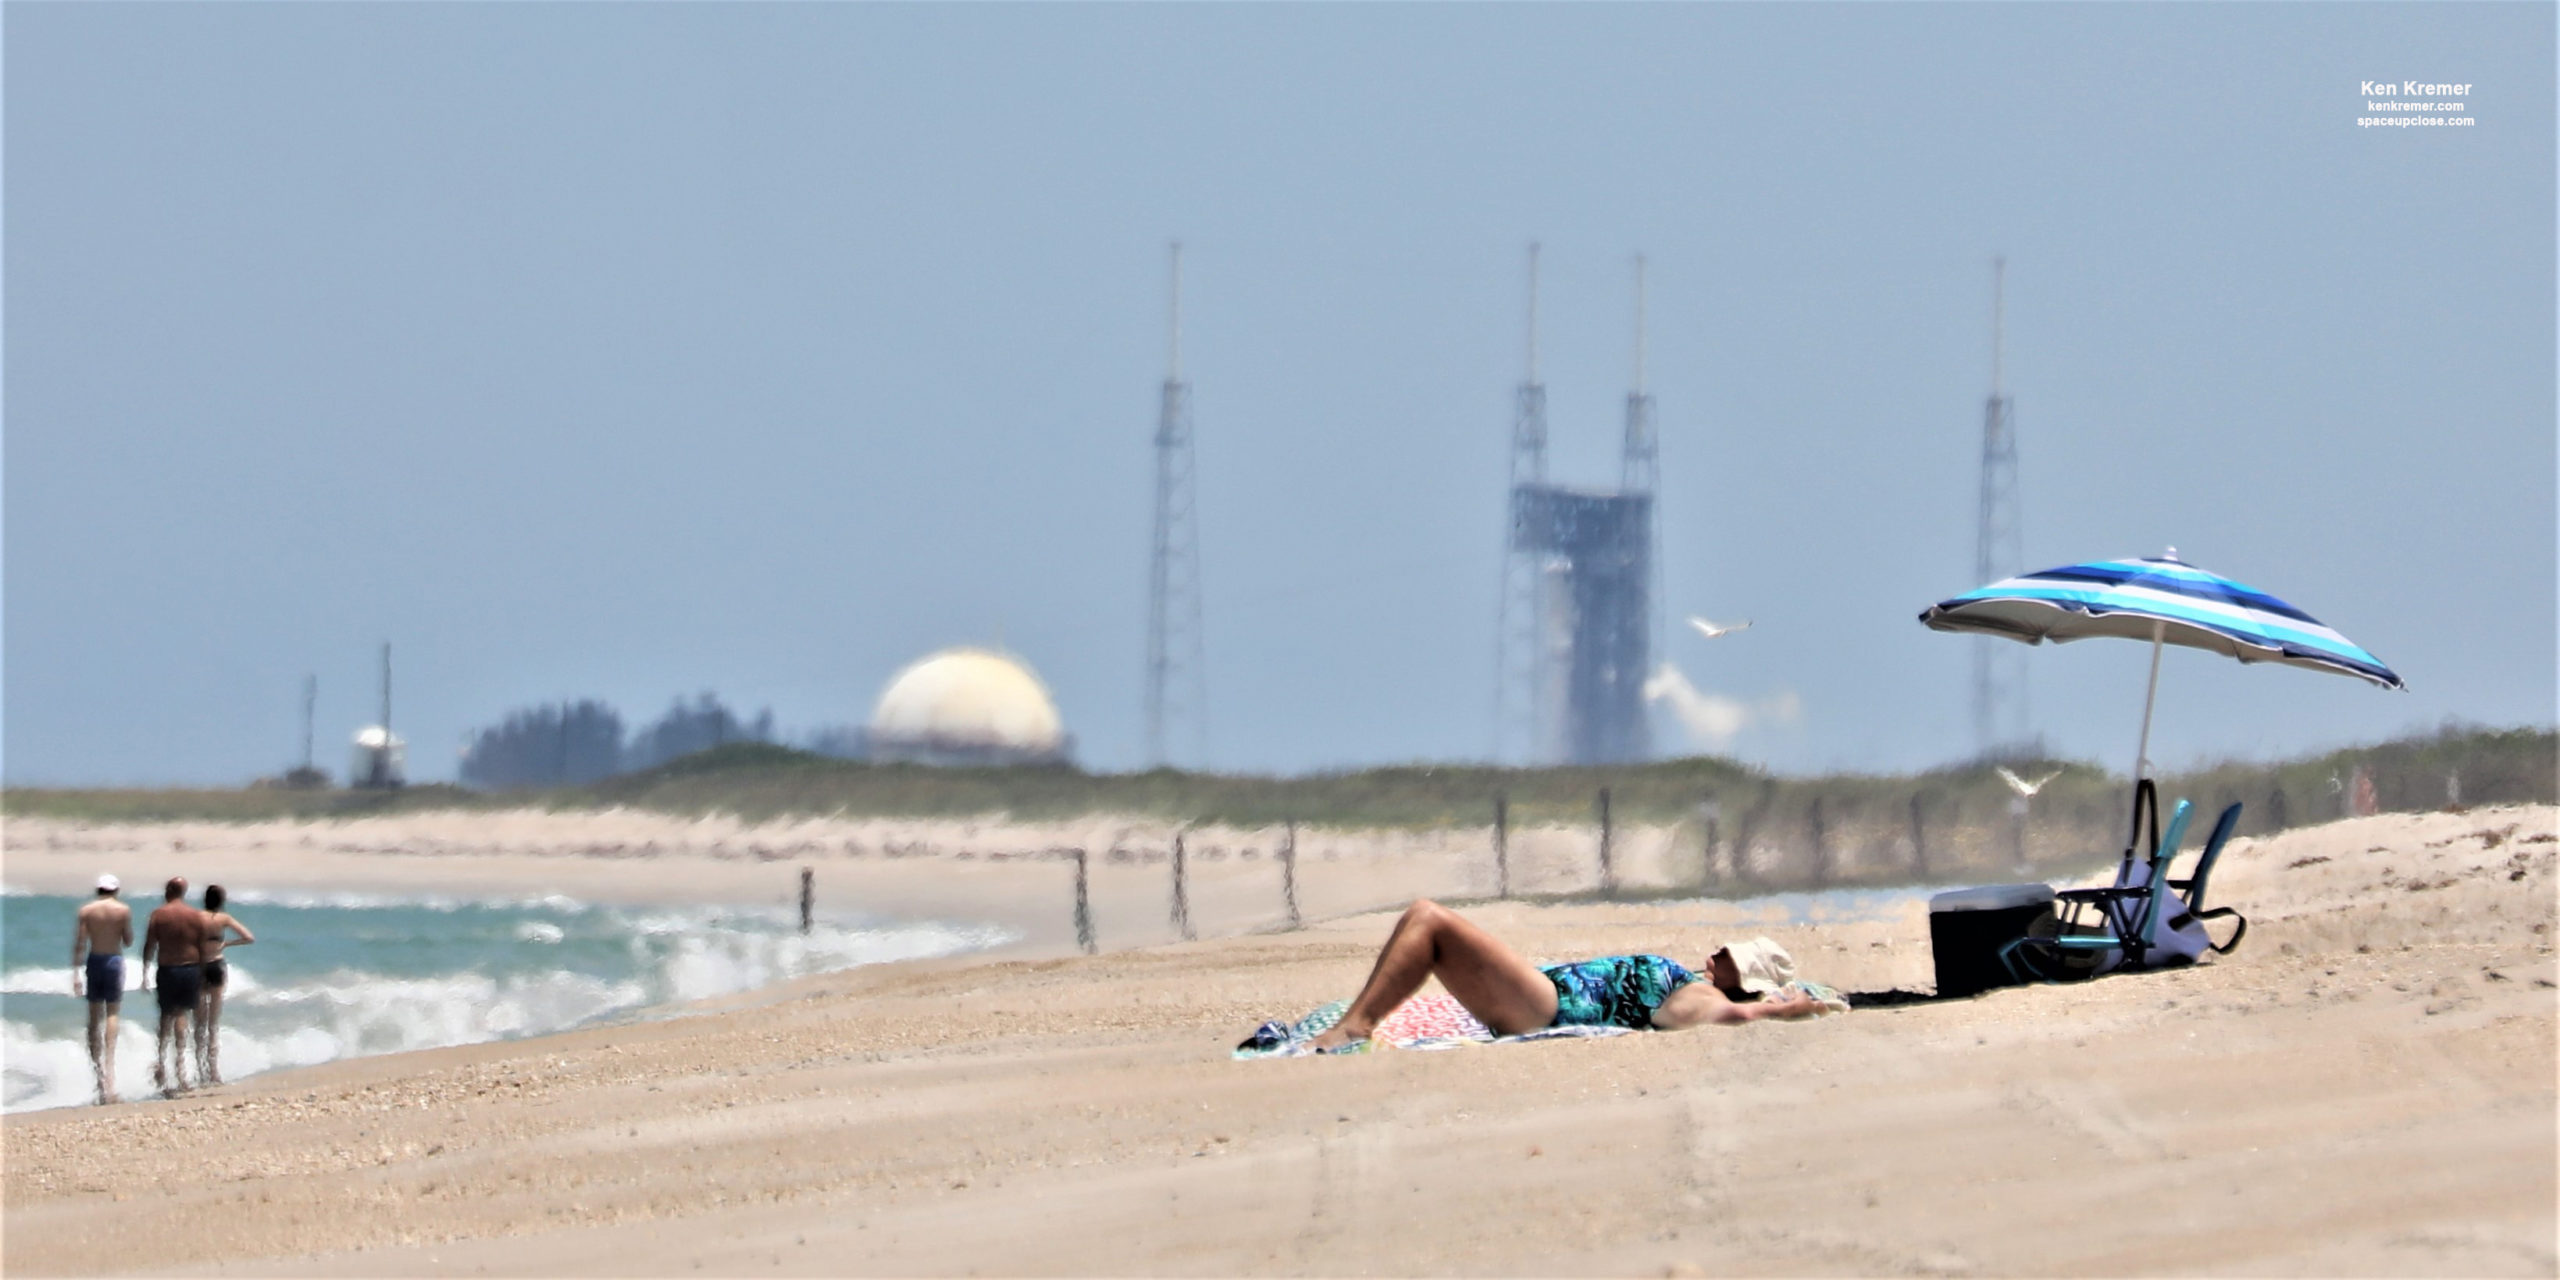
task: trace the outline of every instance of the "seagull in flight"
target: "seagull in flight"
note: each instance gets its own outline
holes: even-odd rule
[[[1749,628],[1753,624],[1749,619],[1733,624],[1717,624],[1702,618],[1692,616],[1686,621],[1706,638],[1711,639]]]
[[[2031,798],[2048,783],[2059,776],[2060,770],[2053,771],[2031,783],[2023,780],[2005,767],[1995,766],[1995,770],[2004,781],[2023,798]]]

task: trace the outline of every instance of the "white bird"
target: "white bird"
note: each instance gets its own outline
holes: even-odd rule
[[[1995,771],[2023,798],[2032,798],[2045,785],[2060,775],[2060,769],[2051,772],[2031,783],[2023,780],[2005,767],[1995,766]]]
[[[1711,639],[1749,628],[1753,623],[1749,619],[1733,624],[1718,624],[1693,616],[1688,619],[1689,625],[1696,629],[1706,638]]]

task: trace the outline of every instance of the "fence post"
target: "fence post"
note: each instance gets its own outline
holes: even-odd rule
[[[1809,832],[1812,844],[1812,882],[1816,888],[1829,883],[1829,858],[1823,800],[1818,794],[1813,800],[1808,815]]]
[[[1912,847],[1912,869],[1914,878],[1925,883],[1930,875],[1923,820],[1923,796],[1916,791],[1909,800],[1909,818]]]
[[[799,912],[799,932],[805,936],[811,932],[813,920],[814,878],[814,869],[804,865],[800,871]]]
[[[1174,835],[1171,854],[1172,897],[1171,918],[1182,939],[1188,941],[1195,938],[1187,895],[1187,879],[1184,834],[1178,830]]]
[[[1507,858],[1507,792],[1497,791],[1494,807],[1494,827],[1493,840],[1497,877],[1497,898],[1508,899],[1509,893]]]
[[[1728,862],[1735,882],[1748,887],[1764,884],[1752,863],[1752,852],[1762,826],[1776,802],[1776,782],[1764,778],[1757,796],[1740,817],[1735,838],[1728,851]]]
[[[1598,792],[1597,805],[1599,825],[1599,890],[1605,896],[1616,892],[1616,880],[1612,863],[1612,838],[1611,793],[1609,787],[1601,787]]]
[[[1295,823],[1293,818],[1287,822],[1281,854],[1283,895],[1288,929],[1295,930],[1301,927],[1301,916],[1297,898],[1295,868]]]
[[[1700,882],[1702,886],[1710,884],[1716,879],[1715,860],[1719,837],[1720,801],[1712,796],[1700,804],[1699,811],[1704,831]]]
[[[2023,875],[2030,870],[2025,840],[2031,805],[2030,798],[2022,796],[2012,796],[2009,806],[2012,862],[2016,873]]]
[[[1074,859],[1074,888],[1073,921],[1079,947],[1087,955],[1097,954],[1097,942],[1089,899],[1087,851],[1080,847],[1072,851]]]

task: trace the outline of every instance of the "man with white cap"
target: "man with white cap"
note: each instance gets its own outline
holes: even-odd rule
[[[77,911],[72,959],[74,996],[85,996],[88,1010],[88,1048],[95,1072],[98,1100],[101,1105],[118,1101],[113,1084],[121,998],[125,987],[122,950],[133,942],[131,910],[117,898],[121,884],[114,874],[102,874],[96,882],[95,897]]]

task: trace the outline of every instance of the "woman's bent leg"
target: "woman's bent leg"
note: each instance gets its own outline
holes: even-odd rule
[[[1367,982],[1338,1025],[1313,1042],[1322,1049],[1366,1038],[1378,1023],[1419,989],[1425,979],[1435,976],[1457,1001],[1498,1034],[1515,1034],[1549,1025],[1557,1004],[1552,982],[1487,931],[1436,903],[1421,899],[1408,908],[1391,933]]]

